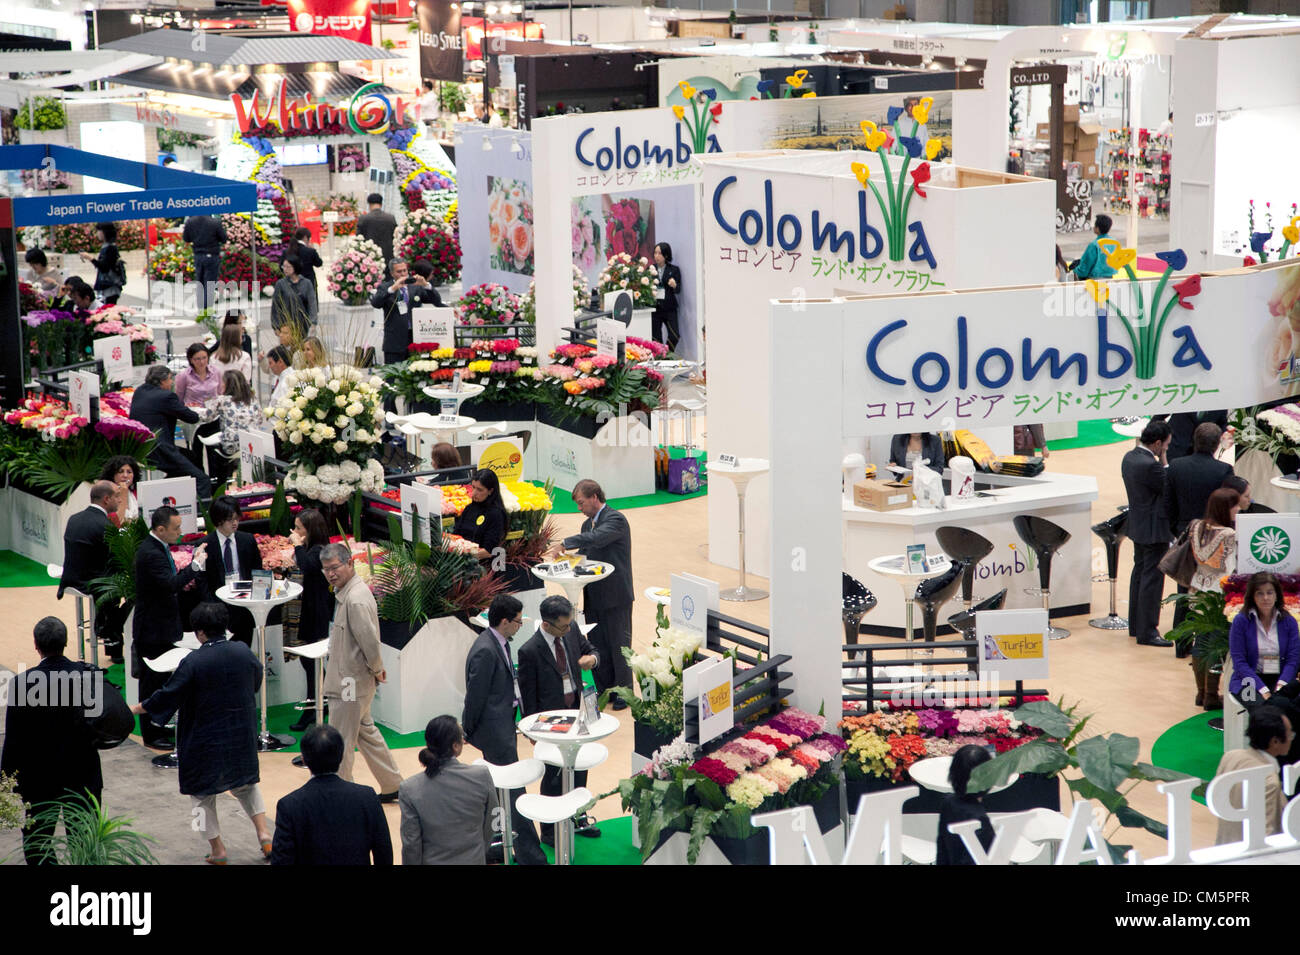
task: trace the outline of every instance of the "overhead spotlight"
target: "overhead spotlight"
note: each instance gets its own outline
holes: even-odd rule
[[[511,147],[511,151],[518,156],[522,156],[524,151],[521,143],[517,136],[512,140]]]
[[[490,139],[485,136],[482,142],[482,151],[491,151],[493,147],[490,141]]]

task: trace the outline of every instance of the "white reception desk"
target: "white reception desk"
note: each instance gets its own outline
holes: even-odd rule
[[[903,635],[905,612],[901,587],[893,580],[869,570],[868,562],[879,556],[904,553],[907,545],[925,544],[928,556],[943,554],[934,533],[944,525],[960,525],[993,541],[994,549],[977,567],[974,588],[975,601],[1007,587],[1007,609],[1041,608],[1041,597],[1031,597],[1024,590],[1039,586],[1037,559],[1016,533],[1012,520],[1019,514],[1034,514],[1064,527],[1072,536],[1055,554],[1051,569],[1051,616],[1070,616],[1088,611],[1091,598],[1092,554],[1091,505],[1098,497],[1097,482],[1091,477],[1045,472],[1036,479],[977,474],[977,485],[991,495],[959,503],[948,497],[946,509],[923,509],[916,507],[880,512],[845,503],[843,507],[844,570],[869,588],[879,600],[877,607],[861,620],[864,632],[895,636]],[[938,614],[942,634],[948,616],[962,609],[960,591]],[[921,613],[918,606],[914,623],[920,639]]]

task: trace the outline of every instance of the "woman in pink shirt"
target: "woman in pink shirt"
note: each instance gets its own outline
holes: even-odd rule
[[[209,400],[217,396],[220,390],[221,376],[209,367],[210,357],[208,349],[204,344],[196,342],[187,347],[186,354],[189,367],[181,371],[175,378],[174,391],[183,403],[189,406],[202,406]]]

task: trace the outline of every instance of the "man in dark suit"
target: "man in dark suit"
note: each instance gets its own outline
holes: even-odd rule
[[[1196,413],[1187,412],[1155,417],[1166,417],[1171,429],[1171,444],[1166,456],[1170,464],[1194,452],[1194,432],[1198,425],[1204,422],[1215,423],[1222,431],[1228,427],[1227,410],[1216,410]]]
[[[137,389],[132,399],[130,417],[144,424],[154,432],[157,438],[156,446],[150,457],[150,463],[170,477],[186,476],[195,477],[198,496],[205,499],[211,496],[212,487],[209,477],[175,447],[174,432],[178,420],[193,423],[200,422],[200,413],[184,405],[173,391],[174,377],[167,365],[156,365],[149,368],[144,385]]]
[[[371,298],[371,305],[383,311],[384,332],[382,346],[385,364],[391,364],[408,358],[408,348],[413,342],[411,311],[414,307],[427,304],[441,306],[441,300],[436,291],[423,276],[411,274],[407,262],[394,258],[390,263],[391,280],[382,283]],[[454,342],[445,342],[440,345],[453,346]]]
[[[70,587],[89,594],[89,581],[107,573],[109,554],[106,534],[111,525],[108,515],[118,491],[112,481],[98,481],[91,488],[89,506],[71,517],[64,531],[64,560],[57,598],[61,599],[65,590]]]
[[[215,601],[218,589],[226,585],[227,578],[233,576],[241,580],[250,580],[252,571],[262,569],[261,557],[254,535],[237,530],[240,520],[240,510],[233,498],[221,497],[213,501],[208,512],[208,522],[211,530],[206,539],[207,551],[210,556],[205,573],[205,579],[209,593]],[[250,647],[255,621],[247,609],[231,607],[229,626],[232,639]]]
[[[1130,633],[1142,645],[1167,647],[1172,644],[1159,635],[1159,616],[1164,584],[1159,562],[1168,548],[1171,537],[1168,510],[1165,500],[1165,456],[1170,440],[1170,427],[1166,421],[1151,420],[1140,435],[1140,446],[1126,453],[1122,461],[1122,475],[1129,502],[1127,533],[1134,546],[1134,564],[1130,581],[1129,614]]]
[[[304,761],[313,777],[303,786],[279,800],[276,807],[271,865],[366,865],[393,865],[393,849],[387,823],[377,794],[371,787],[343,780],[337,774],[343,755],[343,737],[336,728],[327,724],[313,726],[302,737],[301,748]]]
[[[476,638],[466,659],[466,689],[462,722],[467,740],[480,750],[488,762],[501,767],[518,761],[516,742],[516,708],[521,705],[520,687],[508,642],[522,626],[522,603],[511,595],[498,595],[488,609],[489,627]],[[517,813],[516,804],[520,790],[512,790],[510,804],[516,858],[520,864],[547,864],[532,823]]]
[[[9,687],[3,753],[0,759],[0,772],[16,775],[16,792],[38,812],[46,808],[43,804],[66,804],[74,797],[88,793],[99,800],[103,786],[100,761],[85,714],[96,705],[97,693],[103,691],[102,672],[64,656],[67,643],[67,626],[56,617],[45,617],[34,627],[34,644],[41,663],[14,676]],[[58,818],[46,818],[39,823],[29,822],[23,833],[23,852],[28,865],[54,864],[48,841],[53,834]]]
[[[1218,447],[1222,433],[1221,427],[1211,421],[1203,421],[1195,427],[1192,437],[1192,453],[1170,461],[1166,474],[1165,498],[1171,531],[1175,539],[1184,532],[1193,520],[1204,518],[1209,497],[1233,471],[1232,465],[1216,460],[1213,456]],[[1187,604],[1180,602],[1175,607],[1173,624],[1176,628],[1187,615]],[[1181,657],[1190,654],[1190,645],[1178,647],[1176,654]],[[1189,588],[1179,584],[1178,593],[1187,593]],[[1174,423],[1171,418],[1170,424],[1172,433]]]
[[[598,651],[586,638],[572,618],[573,609],[569,600],[559,594],[544,598],[540,605],[541,627],[519,650],[518,667],[522,714],[527,715],[557,709],[576,709],[581,705],[582,671],[594,669],[598,662]],[[557,796],[562,794],[562,769],[548,765],[540,789],[542,795]],[[541,841],[554,846],[554,826],[549,824],[541,824]],[[598,837],[601,830],[589,825],[578,828],[578,834]],[[574,786],[586,786],[587,771],[575,771]]]
[[[383,196],[379,193],[372,193],[366,198],[370,210],[358,218],[356,230],[359,235],[377,245],[381,250],[386,264],[393,256],[393,243],[397,222],[394,216],[382,210]]]
[[[143,660],[155,658],[170,649],[181,639],[184,630],[179,594],[197,580],[204,571],[207,558],[205,543],[196,547],[191,565],[178,572],[169,548],[181,535],[181,517],[175,508],[164,506],[156,509],[149,518],[150,534],[144,538],[135,556],[136,602],[132,628],[134,651],[131,665],[139,680],[139,696],[142,701],[166,685],[167,676],[151,669]],[[167,749],[172,745],[164,729],[146,716],[140,716],[141,733],[145,746]]]
[[[596,624],[591,640],[599,651],[599,662],[595,671],[596,687],[601,692],[616,686],[632,687],[633,676],[621,650],[631,646],[632,606],[634,599],[630,530],[626,517],[606,505],[605,495],[598,483],[588,478],[576,483],[571,496],[586,518],[580,533],[563,539],[563,548],[582,553],[588,560],[609,562],[614,568],[609,577],[586,586],[583,597],[586,622]],[[627,702],[615,697],[611,706],[617,710],[626,708]]]

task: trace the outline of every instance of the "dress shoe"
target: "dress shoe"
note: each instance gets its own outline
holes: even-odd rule
[[[1224,721],[1223,717],[1215,717],[1207,721],[1207,725],[1212,729],[1220,731],[1224,731]]]
[[[313,710],[304,710],[297,721],[289,726],[289,731],[301,732],[307,729],[315,723],[315,715]]]
[[[292,765],[300,767],[304,767],[305,763],[302,755],[298,755],[292,758]]]
[[[1144,646],[1168,647],[1173,645],[1171,641],[1160,637],[1153,637],[1151,638],[1139,638],[1137,641],[1138,644]]]
[[[612,709],[616,711],[623,710],[628,708],[627,702],[620,698],[615,698],[610,704]]]
[[[154,739],[144,741],[144,745],[148,748],[171,752],[174,748],[174,741],[167,739]]]
[[[392,803],[397,801],[398,797],[398,791],[395,790],[389,793],[381,793],[378,798],[381,803]]]
[[[578,837],[595,838],[601,837],[602,833],[600,829],[596,827],[596,822],[588,815],[585,814],[575,820],[575,832]]]

